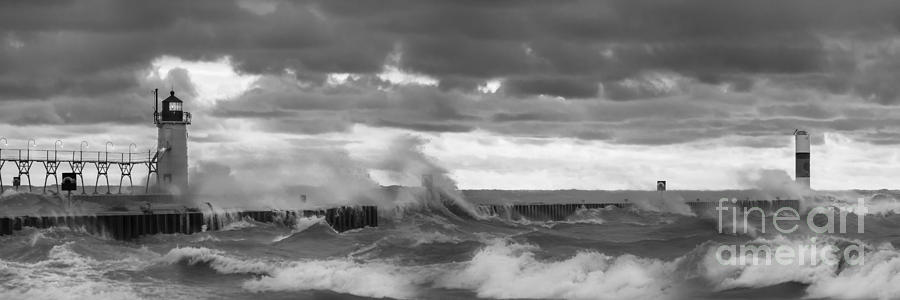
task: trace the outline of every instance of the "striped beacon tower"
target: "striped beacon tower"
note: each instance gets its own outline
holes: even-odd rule
[[[810,189],[810,142],[808,133],[803,130],[795,130],[794,134],[796,143],[796,182],[807,189]]]

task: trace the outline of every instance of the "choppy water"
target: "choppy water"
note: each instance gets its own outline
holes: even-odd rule
[[[120,242],[92,236],[75,229],[61,228],[39,230],[28,228],[11,236],[0,237],[0,299],[176,299],[180,298],[239,299],[364,299],[369,298],[448,299],[483,298],[487,299],[534,298],[601,299],[705,298],[709,299],[784,298],[900,298],[900,251],[894,249],[900,241],[900,216],[889,212],[866,215],[864,234],[818,235],[802,229],[792,234],[760,233],[758,228],[737,234],[719,234],[715,218],[626,209],[583,210],[565,222],[543,222],[460,216],[443,209],[423,208],[383,213],[382,226],[337,234],[319,219],[307,219],[292,227],[243,220],[228,226],[228,230],[190,235],[161,235],[141,238],[138,242]],[[715,259],[715,248],[720,245],[834,245],[842,249],[852,242],[866,246],[863,265],[723,265]],[[853,214],[847,223],[853,231],[857,222]]]

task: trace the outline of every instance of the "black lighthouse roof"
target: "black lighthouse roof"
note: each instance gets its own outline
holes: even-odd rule
[[[178,98],[174,95],[175,93],[174,91],[170,91],[170,96],[163,100],[164,103],[171,102],[184,102]],[[164,107],[165,109],[165,106]]]

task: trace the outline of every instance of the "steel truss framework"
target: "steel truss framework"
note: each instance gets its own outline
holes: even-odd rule
[[[83,176],[86,164],[93,164],[96,176],[94,194],[98,194],[100,177],[104,178],[107,183],[107,194],[111,194],[111,187],[109,183],[109,167],[114,164],[118,166],[120,176],[118,193],[122,194],[122,186],[126,177],[131,187],[131,191],[133,194],[133,167],[137,164],[145,164],[148,168],[146,192],[149,192],[150,179],[155,173],[157,185],[159,183],[158,162],[164,152],[126,153],[46,150],[22,149],[0,149],[0,171],[7,162],[12,162],[16,165],[17,173],[21,180],[28,180],[29,191],[32,191],[32,183],[30,177],[30,172],[34,163],[41,163],[46,173],[44,180],[43,194],[47,192],[48,179],[53,177],[58,193],[60,189],[58,175],[61,164],[66,163],[71,171],[81,183],[82,194],[86,194],[85,185]],[[0,192],[4,191],[2,172],[0,173]]]

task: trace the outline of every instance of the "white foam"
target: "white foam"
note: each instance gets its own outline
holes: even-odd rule
[[[48,254],[48,260],[32,263],[9,262],[0,260],[0,274],[5,274],[3,283],[0,287],[0,299],[136,299],[141,297],[125,283],[113,281],[103,276],[107,269],[131,269],[140,268],[146,265],[142,263],[137,259],[130,259],[115,261],[98,261],[78,254],[71,249],[72,243],[67,243],[62,245],[54,246]]]
[[[477,253],[473,259],[460,270],[448,273],[438,278],[435,283],[438,287],[469,289],[476,291],[479,297],[500,298],[553,298],[576,299],[649,299],[670,296],[672,273],[675,269],[675,263],[649,259],[644,259],[629,255],[614,257],[595,252],[581,252],[570,258],[559,261],[543,262],[535,259],[532,246],[515,244],[504,241],[496,241]]]
[[[864,263],[854,266],[849,266],[836,275],[832,273],[819,279],[807,288],[808,297],[813,298],[873,299],[896,299],[900,293],[900,253],[893,249],[882,249],[866,255]]]
[[[592,209],[578,208],[573,215],[569,216],[566,220],[560,223],[581,224],[603,224],[606,222],[601,217],[604,211],[608,211],[611,209],[604,208],[596,209]],[[614,206],[608,206],[611,208]]]
[[[192,265],[200,263],[208,263],[210,267],[218,272],[225,274],[247,273],[256,274],[266,274],[272,272],[278,268],[273,262],[249,259],[242,259],[226,255],[223,251],[205,248],[185,247],[181,248],[174,248],[161,258],[162,261],[172,264],[178,263],[182,261]]]
[[[323,224],[327,226],[327,224],[324,217],[311,216],[313,217],[309,217],[297,218],[292,229],[290,233],[280,236],[276,237],[272,243],[281,241],[293,235],[304,231],[317,224]]]
[[[344,260],[322,260],[317,261],[310,261],[292,262],[286,267],[277,269],[267,276],[245,282],[243,287],[251,291],[294,291],[315,289],[332,291],[368,297],[384,297],[410,299],[416,296],[416,282],[409,272],[389,264],[376,262],[360,263]]]
[[[758,256],[754,257],[757,253],[746,251],[737,257],[744,256],[744,263],[724,264],[716,258],[717,247],[709,247],[699,265],[700,275],[718,291],[736,288],[755,288],[790,282],[796,282],[809,284],[817,281],[820,277],[833,272],[836,266],[826,264],[821,262],[811,263],[808,258],[812,257],[813,245],[819,251],[823,251],[830,243],[826,241],[812,242],[808,240],[789,240],[782,237],[778,237],[774,239],[758,239],[746,245],[759,246],[765,246],[773,250],[780,246],[788,247],[802,254],[806,258],[802,262],[795,258],[790,264],[780,264],[773,256],[770,262]],[[828,257],[834,257],[834,253],[829,253]],[[793,258],[802,257],[798,255]]]
[[[225,274],[261,274],[259,278],[248,280],[242,285],[245,289],[256,292],[269,291],[331,290],[337,292],[371,297],[412,298],[416,295],[416,276],[409,275],[412,271],[386,263],[376,262],[360,263],[345,259],[297,261],[265,261],[253,259],[234,257],[218,250],[203,248],[186,247],[173,249],[161,259],[166,262],[171,263],[185,262],[189,264],[206,263],[217,272]]]
[[[246,220],[239,220],[241,221],[232,222],[225,225],[221,230],[222,231],[231,231],[243,229],[248,228],[256,227],[256,224]]]

